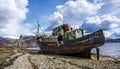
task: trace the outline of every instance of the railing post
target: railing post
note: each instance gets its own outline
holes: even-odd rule
[[[97,60],[99,60],[99,48],[96,48],[97,56]]]

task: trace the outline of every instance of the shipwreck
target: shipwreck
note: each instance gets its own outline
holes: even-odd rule
[[[96,48],[103,45],[105,42],[105,38],[103,32],[103,30],[101,29],[90,34],[84,35],[84,30],[82,29],[73,29],[70,25],[66,24],[64,24],[59,26],[55,28],[54,28],[51,36],[46,36],[48,35],[41,36],[37,34],[36,38],[37,42],[37,44],[38,44],[40,48],[42,53],[55,54],[70,55],[78,55],[78,56],[90,58],[90,52],[92,48]],[[38,29],[39,31],[39,28]]]

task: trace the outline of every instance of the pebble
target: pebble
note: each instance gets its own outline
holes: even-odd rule
[[[9,66],[4,68],[5,69],[120,69],[120,61],[118,62],[112,58],[108,57],[100,57],[100,60],[98,60],[94,57],[91,59],[85,59],[77,57],[60,56],[58,55],[48,55],[44,54],[46,55],[42,54],[30,54],[26,53],[26,54],[19,57],[15,60],[13,64]],[[36,67],[38,68],[35,68]]]
[[[30,55],[31,54],[26,54],[24,55],[19,57],[14,61],[12,65],[9,66],[4,68],[5,69],[33,69],[32,65],[31,64],[28,59],[28,58]]]

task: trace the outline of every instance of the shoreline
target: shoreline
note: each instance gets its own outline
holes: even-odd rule
[[[100,57],[107,57],[115,59],[120,59],[120,57],[115,57],[104,55],[100,55]],[[95,54],[97,58],[97,54],[96,53],[92,53],[90,54],[95,56]]]
[[[91,59],[87,59],[78,57],[68,56],[55,55],[43,54],[38,55],[36,54],[32,54],[35,56],[31,57],[32,62],[37,66],[38,64],[39,66],[37,67],[42,66],[39,68],[49,68],[47,69],[52,68],[61,68],[59,69],[63,68],[64,69],[77,68],[84,69],[82,68],[87,69],[98,69],[98,68],[103,69],[106,68],[111,69],[115,68],[113,69],[119,69],[120,67],[120,61],[115,60],[114,58],[108,57],[101,57],[100,55],[100,60],[98,60],[95,58],[95,54],[94,56],[93,54]],[[69,68],[66,68],[67,67]]]
[[[27,53],[36,54],[41,54],[39,51],[41,50],[30,50],[26,49],[25,51],[29,52]],[[100,57],[107,57],[115,59],[119,59],[120,61],[120,57],[115,57],[104,55],[100,55]],[[93,55],[97,57],[97,54],[95,53],[91,53],[91,55]],[[52,54],[51,53],[51,55],[52,55]],[[53,55],[54,55],[54,54],[53,53]]]
[[[40,68],[42,69],[46,68],[44,69],[54,69],[52,68],[57,69],[74,69],[72,68],[76,69],[74,68],[81,69],[105,69],[103,68],[114,69],[112,68],[116,69],[120,69],[120,60],[118,59],[107,56],[101,56],[100,54],[100,60],[96,60],[98,59],[95,57],[98,57],[94,54],[91,55],[91,59],[82,58],[73,56],[64,56],[60,55],[44,54],[38,53],[38,51],[31,51],[27,52],[25,51],[23,55],[19,56],[13,60],[11,65],[10,65],[6,67],[5,65],[5,69],[8,69],[17,68],[15,67],[19,68],[23,68],[23,69],[30,66],[30,68],[29,69],[35,68],[40,69]],[[21,52],[17,52],[15,53],[19,53]]]

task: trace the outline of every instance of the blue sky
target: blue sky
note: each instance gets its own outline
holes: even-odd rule
[[[55,27],[64,23],[68,23],[69,24],[75,28],[79,28],[80,27],[84,29],[85,33],[90,33],[100,29],[103,29],[106,37],[115,38],[120,38],[120,11],[119,13],[120,7],[120,0],[0,0],[0,36],[14,38],[18,38],[21,34],[24,35],[35,35],[36,33],[37,25],[36,20],[37,22],[37,18],[39,18],[39,22],[42,27],[42,29],[47,33],[45,34],[50,34],[51,30]],[[40,32],[41,34],[41,31]]]
[[[49,25],[49,20],[48,19],[51,14],[54,14],[52,13],[56,10],[56,6],[59,5],[63,4],[68,0],[56,0],[58,1],[54,0],[29,0],[28,4],[29,3],[28,7],[29,9],[29,11],[27,15],[27,20],[26,18],[25,22],[29,22],[33,24],[34,25],[35,25],[34,22],[35,24],[38,17],[39,19],[41,26],[45,27]]]

